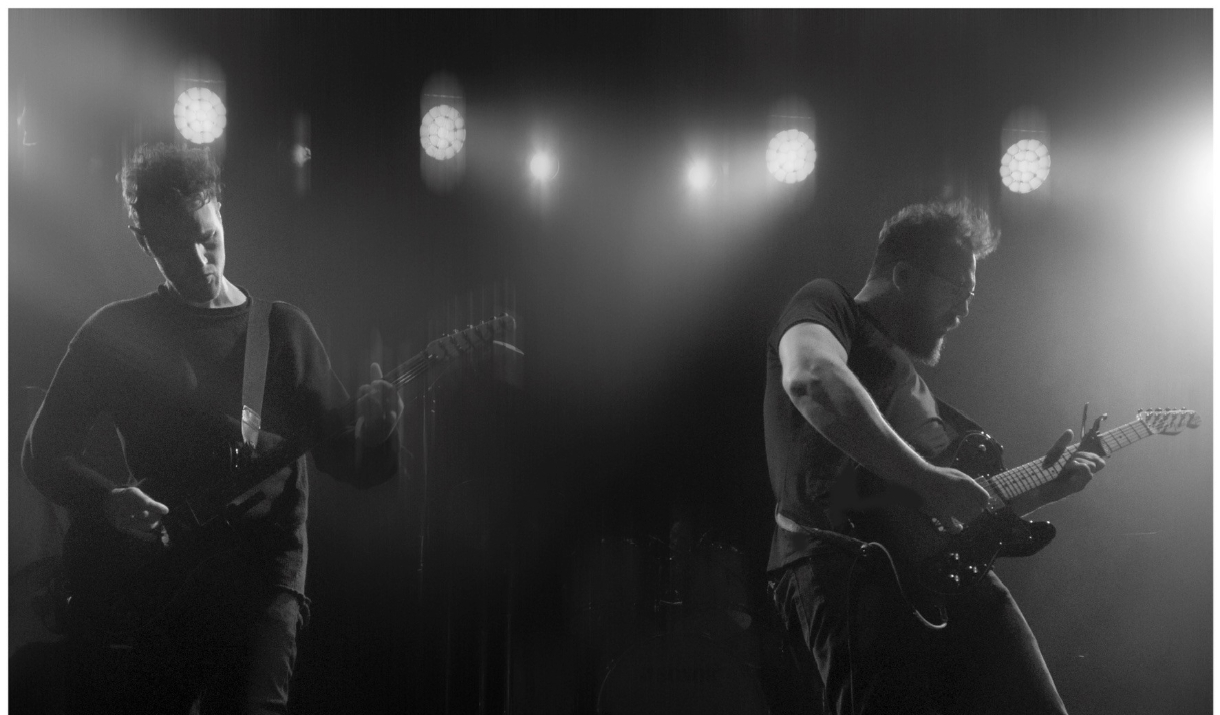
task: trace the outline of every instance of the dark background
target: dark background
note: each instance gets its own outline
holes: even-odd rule
[[[824,275],[855,289],[864,281],[880,223],[909,202],[966,196],[987,207],[1004,234],[1000,251],[980,265],[978,298],[927,381],[1005,444],[1010,465],[1036,458],[1066,426],[1076,428],[1086,400],[1115,427],[1146,406],[1199,409],[1204,428],[1175,438],[1156,438],[1116,455],[1083,495],[1043,510],[1060,535],[1041,555],[997,565],[1030,621],[1070,711],[1080,714],[1206,712],[1211,701],[1212,555],[1212,11],[461,11],[11,11],[9,15],[9,369],[12,454],[26,422],[21,386],[46,386],[73,331],[97,306],[154,289],[160,276],[129,234],[114,175],[137,140],[172,140],[173,72],[183,57],[206,53],[223,69],[229,118],[223,145],[228,277],[253,292],[293,302],[311,315],[345,384],[361,385],[370,356],[392,364],[419,350],[455,310],[498,280],[515,285],[526,358],[525,400],[514,408],[517,499],[502,503],[514,522],[516,690],[539,713],[579,706],[598,663],[556,679],[564,641],[564,601],[583,544],[665,538],[677,519],[708,540],[740,548],[756,575],[765,561],[772,511],[760,430],[765,338],[787,298],[809,278]],[[298,712],[378,712],[425,700],[429,605],[418,607],[419,475],[360,493],[315,474],[310,522],[313,623],[304,637],[294,696]],[[463,181],[449,193],[430,190],[420,176],[420,89],[440,69],[456,76],[464,91],[469,132]],[[811,181],[783,187],[766,175],[762,157],[778,100],[795,95],[813,109],[819,158]],[[1026,105],[1041,109],[1054,164],[1047,184],[1028,196],[1007,193],[997,174],[1006,117]],[[14,471],[10,488],[10,568],[37,556],[33,499]],[[289,153],[298,112],[311,118],[310,190],[297,193]],[[720,177],[707,196],[693,196],[684,183],[685,164],[695,154],[710,157]],[[561,157],[560,173],[543,192],[524,169],[533,148],[547,145]]]

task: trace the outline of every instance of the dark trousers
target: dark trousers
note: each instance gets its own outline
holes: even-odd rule
[[[81,639],[70,639],[67,645],[68,713],[128,713],[132,715],[185,715],[197,707],[201,715],[287,713],[289,687],[296,655],[296,637],[306,615],[303,595],[221,571],[192,583],[191,595],[127,648]]]
[[[813,658],[824,685],[823,706],[826,712],[841,715],[872,715],[884,713],[960,715],[1063,715],[1067,713],[1028,625],[1008,590],[993,572],[968,593],[951,601],[946,608],[948,626],[937,631],[919,622],[902,596],[887,558],[875,547],[862,551],[863,541],[838,537],[817,542],[813,554],[775,573],[774,596],[781,619],[790,630],[798,630]]]

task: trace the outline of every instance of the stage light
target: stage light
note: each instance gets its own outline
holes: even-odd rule
[[[1050,166],[1049,149],[1037,139],[1023,139],[1010,146],[1001,160],[1000,174],[1003,182],[1011,191],[1024,194],[1037,189],[1048,178]]]
[[[817,156],[814,143],[808,135],[796,129],[789,129],[778,133],[769,143],[766,154],[767,169],[779,181],[790,184],[805,180],[813,171]]]
[[[539,181],[548,181],[554,178],[558,172],[558,163],[548,152],[537,152],[531,159],[529,166],[531,174]]]
[[[198,144],[211,143],[222,135],[227,123],[226,115],[227,111],[219,96],[207,88],[193,87],[181,92],[174,107],[175,126],[188,141]]]
[[[311,159],[311,150],[307,147],[300,144],[295,144],[291,152],[293,164],[299,168],[303,168],[307,162]]]
[[[466,136],[465,121],[460,112],[451,106],[442,104],[432,107],[425,115],[420,126],[420,142],[426,153],[437,160],[451,159],[462,150]]]
[[[687,174],[687,179],[692,189],[699,191],[706,190],[712,183],[714,178],[712,170],[708,162],[701,160],[697,160],[692,163],[688,169]]]

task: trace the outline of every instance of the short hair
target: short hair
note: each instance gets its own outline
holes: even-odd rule
[[[151,209],[172,208],[186,208],[193,211],[211,200],[219,200],[221,195],[220,168],[210,151],[200,148],[188,148],[161,143],[140,145],[125,163],[119,177],[125,202],[133,228],[142,228],[140,216]]]
[[[999,230],[993,230],[987,213],[965,201],[948,203],[936,202],[906,206],[884,223],[880,233],[878,245],[868,279],[880,278],[900,260],[916,264],[935,261],[948,253],[964,255],[968,252],[978,259],[985,257],[999,247]]]

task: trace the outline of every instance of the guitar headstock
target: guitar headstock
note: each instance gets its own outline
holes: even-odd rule
[[[1195,429],[1201,424],[1201,418],[1195,411],[1185,409],[1159,408],[1157,409],[1145,409],[1137,412],[1137,417],[1152,433],[1172,435],[1177,434],[1184,429]]]
[[[455,330],[428,343],[425,352],[433,360],[443,360],[464,354],[497,341],[505,342],[504,338],[509,337],[516,326],[515,316],[506,313],[462,329]]]

